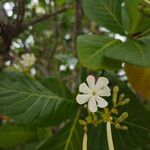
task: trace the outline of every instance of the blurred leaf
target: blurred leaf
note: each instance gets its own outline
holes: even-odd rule
[[[108,0],[83,0],[83,5],[85,13],[88,17],[99,25],[103,26],[107,28],[111,31],[116,33],[125,34],[124,31],[122,24],[121,17],[121,4],[122,0],[114,0],[116,1]]]
[[[129,81],[135,90],[142,96],[147,100],[150,100],[150,91],[149,93],[150,87],[150,68],[142,68],[130,65],[126,65],[125,67],[126,73],[127,76]]]
[[[111,38],[103,36],[91,35],[83,35],[78,37],[77,48],[78,55],[79,59],[83,66],[87,67],[88,68],[93,70],[104,69],[115,69],[120,67],[121,65],[118,61],[114,61],[110,59],[108,59],[104,56],[104,52],[109,49],[111,49],[115,47],[121,43],[121,41]]]
[[[150,36],[146,37],[144,37],[138,40],[131,41],[131,40],[128,41],[124,43],[122,43],[111,49],[106,50],[105,52],[105,56],[112,59],[124,62],[131,64],[137,65],[143,67],[150,67],[150,58],[149,60],[150,53],[149,48]]]
[[[76,66],[78,62],[78,60],[74,57],[72,55],[62,54],[58,54],[54,56],[56,57],[55,58],[59,60],[63,63],[64,63],[70,66],[71,65],[72,65]]]
[[[68,93],[61,94],[63,93],[62,86],[59,87],[59,84],[52,79],[54,84],[54,85],[51,86],[62,92],[56,92],[56,90],[51,91],[45,87],[35,80],[21,74],[15,73],[2,73],[0,76],[0,113],[6,114],[7,115],[13,118],[16,123],[25,124],[34,124],[42,126],[49,125],[56,125],[69,118],[74,116],[74,115],[76,108],[76,103],[74,103],[71,98],[70,100],[70,95],[68,96],[63,97],[61,96]]]
[[[138,7],[140,0],[124,0],[125,2],[125,6],[130,19],[130,23],[131,21],[129,31],[130,34],[135,33],[141,32],[146,30],[149,29],[150,23],[150,19],[146,16],[141,13],[138,9]]]
[[[82,139],[83,133],[81,132],[83,132],[78,122],[79,116],[80,111],[78,111],[75,118],[73,122],[69,123],[70,124],[66,126],[61,133],[53,137],[48,139],[42,144],[38,146],[37,150],[50,150],[48,149],[53,150],[81,150],[82,148]]]
[[[35,129],[31,129],[23,126],[19,126],[11,124],[6,124],[8,125],[4,125],[0,127],[0,147],[3,148],[14,147],[29,143],[29,142],[33,142],[39,140],[37,134],[37,130]]]

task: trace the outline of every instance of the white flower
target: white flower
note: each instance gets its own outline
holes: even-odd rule
[[[24,54],[21,56],[22,60],[20,62],[23,67],[30,67],[34,65],[36,60],[36,56],[35,58],[34,54],[32,54],[26,53],[28,54]]]
[[[82,104],[86,104],[84,103],[88,102],[88,109],[92,112],[96,112],[98,108],[97,107],[103,108],[107,107],[108,103],[105,99],[102,98],[103,96],[108,97],[111,95],[110,90],[109,86],[108,88],[108,83],[109,83],[108,79],[104,77],[99,77],[96,83],[95,84],[95,80],[94,76],[90,75],[87,78],[87,84],[86,83],[82,83],[79,87],[79,92],[83,93],[82,94],[78,94],[76,98],[77,102],[82,105]],[[88,84],[88,86],[86,85]]]

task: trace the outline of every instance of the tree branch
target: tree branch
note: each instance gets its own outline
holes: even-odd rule
[[[48,14],[46,14],[42,16],[40,16],[32,20],[31,22],[25,23],[22,25],[22,31],[21,32],[25,30],[31,25],[32,26],[45,20],[57,15],[62,13],[68,10],[73,8],[73,6],[66,6],[60,9],[55,11]]]
[[[17,13],[17,17],[14,21],[15,28],[20,28],[21,25],[23,21],[25,13],[25,1],[23,0],[18,0],[18,4],[17,9],[18,7],[17,11],[18,9]]]
[[[76,45],[77,37],[80,31],[80,28],[83,15],[82,4],[81,6],[82,0],[76,0],[75,5],[75,16],[73,29],[72,38],[73,41],[72,48],[75,53],[76,49]]]
[[[32,26],[45,20],[51,17],[55,16],[64,12],[68,10],[73,8],[73,6],[69,5],[66,6],[60,9],[50,13],[36,18],[31,20],[31,22],[26,22],[28,23],[23,22],[24,18],[25,11],[25,7],[24,0],[18,0],[18,5],[17,18],[16,18],[11,26],[4,23],[0,21],[0,34],[2,38],[2,46],[0,48],[0,71],[1,71],[3,67],[5,62],[9,59],[9,53],[12,40],[12,39],[16,37],[29,27],[30,25]]]

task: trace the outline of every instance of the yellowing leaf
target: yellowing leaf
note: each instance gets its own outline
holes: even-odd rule
[[[150,87],[150,68],[142,68],[130,65],[126,65],[125,69],[127,74],[127,76],[129,80],[129,81],[133,87],[139,94],[145,98],[145,99],[150,100],[150,91],[149,93]]]

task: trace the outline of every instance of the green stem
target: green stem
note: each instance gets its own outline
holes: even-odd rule
[[[109,122],[106,123],[107,133],[107,138],[109,150],[114,150],[114,146],[113,141],[111,127],[111,123]]]

